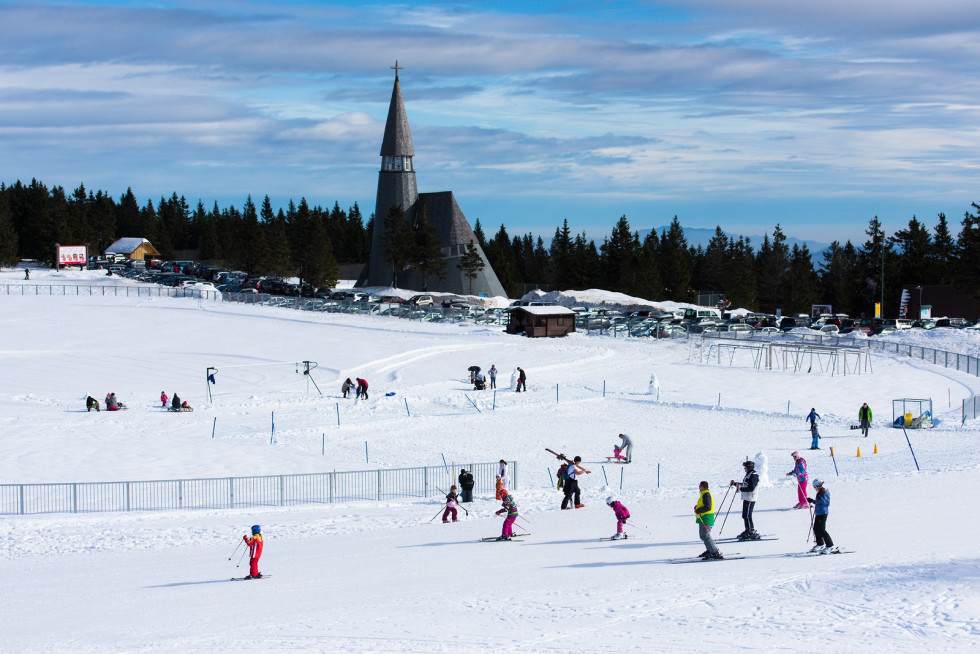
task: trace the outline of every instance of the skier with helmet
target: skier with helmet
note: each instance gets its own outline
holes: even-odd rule
[[[250,574],[243,579],[255,579],[262,578],[263,575],[259,572],[258,563],[263,551],[263,539],[260,525],[253,525],[251,528],[251,538],[247,535],[243,536],[243,540],[249,548],[249,556]]]
[[[754,527],[753,512],[758,492],[759,476],[755,469],[754,461],[747,460],[743,462],[745,473],[742,482],[730,481],[730,485],[735,487],[741,493],[742,501],[742,514],[745,530],[736,537],[739,541],[754,540],[759,540],[761,537]]]
[[[624,532],[624,526],[629,518],[630,514],[627,508],[613,496],[609,496],[606,500],[606,504],[613,510],[617,519],[617,532],[611,537],[613,540],[624,539],[628,537]]]

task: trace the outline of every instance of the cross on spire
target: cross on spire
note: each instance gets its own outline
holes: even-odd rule
[[[402,69],[404,69],[404,67],[399,67],[397,59],[396,62],[394,66],[390,67],[391,68],[395,70],[396,74],[396,80],[398,77],[398,71]]]

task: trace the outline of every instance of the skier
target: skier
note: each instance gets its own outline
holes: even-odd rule
[[[162,405],[162,408],[166,408],[168,403],[169,399],[165,391],[162,391],[160,397]]]
[[[246,535],[242,538],[250,550],[249,556],[250,574],[244,579],[253,579],[262,578],[262,574],[258,571],[258,563],[263,551],[263,539],[260,525],[253,525],[251,528],[252,537]]]
[[[346,378],[346,379],[342,385],[342,394],[345,399],[347,399],[350,392],[354,387],[354,383],[350,378]]]
[[[835,547],[831,538],[826,529],[826,523],[829,515],[830,495],[822,480],[815,479],[812,485],[817,491],[816,499],[810,501],[814,503],[815,512],[813,526],[813,530],[816,541],[815,546],[809,551],[822,554],[839,552],[839,548]]]
[[[629,518],[630,514],[627,508],[613,496],[609,496],[606,500],[606,504],[612,508],[617,519],[617,532],[612,537],[613,541],[622,538],[628,537],[624,532],[624,526]]]
[[[521,367],[517,367],[518,375],[518,380],[517,385],[516,392],[526,391],[526,376],[525,372]]]
[[[497,516],[505,512],[507,516],[504,521],[501,535],[497,540],[511,540],[513,533],[513,525],[518,516],[518,509],[516,503],[511,495],[505,491],[502,500],[502,504],[503,508],[495,512]]]
[[[464,469],[461,469],[458,479],[461,491],[461,502],[464,503],[472,502],[472,492],[474,485],[474,479],[472,473]]]
[[[450,514],[452,517],[452,522],[458,522],[456,505],[458,500],[457,492],[457,488],[454,484],[450,489],[450,491],[446,496],[446,507],[443,513],[442,520],[443,523],[448,523]]]
[[[633,444],[631,439],[628,435],[621,433],[618,438],[622,439],[622,446],[625,451],[625,455],[626,463],[631,463],[632,447]]]
[[[821,417],[816,413],[815,408],[811,408],[811,412],[804,418],[810,422],[810,432],[811,430],[812,441],[810,449],[813,450],[819,449],[818,444],[818,440],[821,438],[818,431],[817,422]]]
[[[741,493],[742,501],[742,514],[745,530],[737,536],[737,540],[759,540],[761,537],[754,527],[753,512],[758,492],[759,476],[755,469],[754,461],[748,460],[743,462],[745,473],[743,480],[739,482],[731,480],[730,485],[734,486]]]
[[[808,507],[806,486],[808,481],[806,461],[800,455],[798,451],[790,453],[795,462],[794,469],[786,474],[786,476],[796,476],[798,483],[798,502],[793,508],[799,509]]]
[[[498,371],[493,363],[488,371],[490,382],[490,389],[496,389],[496,376]]]
[[[362,398],[366,400],[368,399],[368,382],[364,379],[360,378],[356,378],[357,386],[357,395]]]
[[[87,412],[90,412],[93,408],[98,412],[100,412],[100,406],[99,402],[89,395],[86,400]]]
[[[724,559],[723,555],[718,549],[711,535],[711,528],[714,524],[715,511],[713,498],[707,481],[701,481],[699,485],[699,498],[694,508],[699,529],[699,536],[706,546],[706,550],[699,557],[705,559]]]
[[[581,456],[575,456],[573,460],[568,466],[566,470],[566,476],[563,486],[564,497],[560,507],[563,510],[572,508],[571,503],[576,509],[585,507],[581,502],[581,494],[577,479],[577,475],[582,473],[589,474],[591,472],[580,465],[581,460]]]
[[[859,410],[858,415],[861,431],[865,438],[868,436],[869,427],[872,420],[872,411],[867,403],[863,403]]]

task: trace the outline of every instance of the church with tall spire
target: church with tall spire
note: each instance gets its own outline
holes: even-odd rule
[[[399,72],[402,68],[395,62],[395,78],[380,153],[382,159],[378,182],[370,257],[366,273],[356,286],[365,287],[389,287],[396,276],[384,246],[385,220],[395,206],[400,208],[411,226],[416,227],[419,215],[424,215],[439,233],[441,258],[446,265],[443,279],[430,279],[427,284],[427,291],[468,294],[492,296],[507,296],[488,261],[472,229],[458,205],[452,192],[418,193],[414,161],[415,153],[400,85]],[[474,243],[484,266],[475,279],[468,278],[458,267],[462,256],[466,253],[470,243]],[[400,287],[422,291],[422,280],[418,275],[407,271],[400,271],[397,276]]]

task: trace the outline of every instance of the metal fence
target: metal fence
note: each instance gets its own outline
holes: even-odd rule
[[[980,358],[973,356],[945,351],[919,346],[893,342],[868,339],[869,347],[884,352],[921,359],[927,362],[980,377]]]
[[[180,288],[156,285],[137,286],[66,284],[2,284],[0,288],[0,294],[4,295],[39,296],[97,296],[120,297],[189,297],[220,300],[222,295],[219,291],[197,290],[192,287]]]
[[[137,481],[68,483],[0,484],[0,515],[24,515],[48,513],[77,513],[238,508],[365,501],[381,501],[402,498],[437,496],[454,484],[461,466],[474,474],[474,492],[494,492],[498,463],[472,464],[358,471],[239,477]],[[518,464],[509,463],[510,487],[517,488]]]
[[[980,415],[980,395],[977,395],[963,399],[962,403],[961,425],[965,424],[966,420],[975,419]]]

